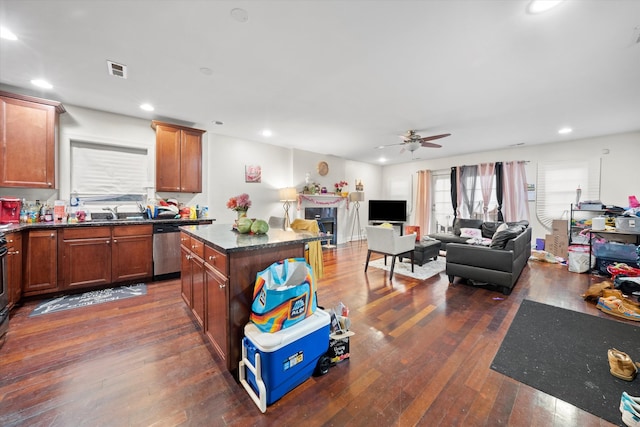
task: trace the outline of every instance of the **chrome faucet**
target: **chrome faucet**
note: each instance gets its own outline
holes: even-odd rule
[[[117,210],[118,207],[116,206],[115,208],[107,207],[103,207],[102,210],[108,211],[111,215],[112,216],[108,219],[116,220],[118,219]]]

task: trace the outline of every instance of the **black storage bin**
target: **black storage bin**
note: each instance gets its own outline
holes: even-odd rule
[[[616,259],[604,257],[597,257],[596,260],[595,270],[596,270],[600,273],[605,275],[610,276],[609,272],[607,270],[607,266],[618,263],[624,263],[631,267],[639,268],[638,263],[633,261]]]

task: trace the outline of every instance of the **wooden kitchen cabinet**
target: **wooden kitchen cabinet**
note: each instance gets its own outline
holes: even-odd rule
[[[198,193],[202,192],[202,136],[206,131],[156,121],[152,121],[152,127],[156,132],[156,191],[175,192],[185,192]]]
[[[57,230],[43,229],[45,230],[31,230],[27,232],[26,252],[25,256],[23,273],[24,277],[23,296],[30,296],[58,291],[57,278]]]
[[[59,231],[62,237],[59,241],[58,254],[58,282],[60,290],[106,285],[112,283],[111,276],[112,271],[111,264],[112,253],[111,242],[111,227],[106,227],[66,228]]]
[[[190,238],[181,232],[181,254],[182,258],[181,265],[181,284],[182,296],[194,315],[195,318],[200,327],[204,328],[205,316],[205,289],[204,266],[204,250],[202,242]]]
[[[153,229],[153,225],[130,225],[116,226],[112,227],[112,269],[111,271],[112,283],[127,281],[131,281],[145,279],[153,276],[153,250],[152,252],[153,239],[152,235]]]
[[[10,308],[16,305],[20,299],[22,294],[22,267],[23,263],[22,232],[16,232],[14,233],[7,233],[5,236],[7,240],[7,247],[8,251],[7,256],[7,285]]]
[[[65,110],[61,103],[43,99],[0,91],[0,187],[55,188],[55,162],[59,116]]]
[[[209,246],[205,246],[205,292],[206,296],[205,315],[205,335],[222,360],[226,361],[227,357],[227,349],[229,348],[228,323],[228,303],[227,290],[228,280],[227,275],[228,273],[227,256]]]

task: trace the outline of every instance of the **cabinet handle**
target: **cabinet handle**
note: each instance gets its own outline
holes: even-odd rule
[[[107,239],[106,244],[109,244],[111,242],[108,240]]]
[[[114,244],[117,243],[117,239],[114,239],[113,242]]]
[[[49,186],[47,187],[52,187],[52,183],[50,182],[46,184]]]
[[[191,259],[191,256],[190,255],[186,255],[186,259],[189,260]]]
[[[9,250],[8,255],[17,255],[21,252],[17,251],[10,251]]]
[[[9,239],[8,242],[8,243],[12,243],[15,241],[13,239]]]
[[[209,260],[210,260],[214,261],[216,258],[216,256],[211,255],[209,256]]]
[[[55,234],[53,233],[51,233],[50,236],[51,238],[55,238]]]
[[[227,286],[224,284],[219,284],[219,288],[222,289],[223,289]]]

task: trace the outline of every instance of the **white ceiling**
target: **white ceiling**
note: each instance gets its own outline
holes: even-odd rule
[[[54,89],[34,94],[70,104],[143,118],[169,120],[197,126],[219,134],[375,163],[383,155],[391,163],[411,161],[413,155],[397,146],[378,150],[376,146],[397,143],[407,129],[418,129],[422,136],[450,132],[452,136],[438,141],[444,148],[419,148],[413,157],[426,159],[507,147],[518,143],[528,145],[640,130],[640,0],[568,0],[546,14],[532,15],[525,11],[530,0],[325,1],[71,0],[0,0],[0,23],[17,34],[19,41],[0,40],[0,83],[31,91],[30,79],[42,77],[54,84]],[[127,65],[129,79],[123,80],[107,74],[107,59]],[[232,17],[234,7],[245,10],[249,19],[242,23]],[[572,135],[558,135],[557,130],[565,125],[575,129]],[[138,108],[145,101],[157,108],[151,114]],[[274,131],[270,139],[260,135],[264,127]],[[202,67],[213,71],[209,76],[201,72]]]

